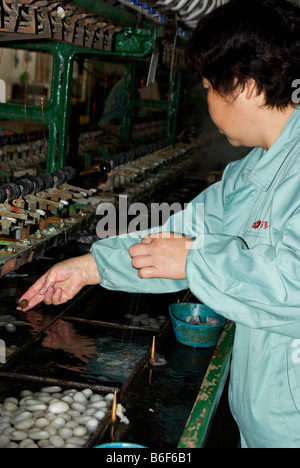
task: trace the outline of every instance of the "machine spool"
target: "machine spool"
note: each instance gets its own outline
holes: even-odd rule
[[[148,144],[127,152],[118,153],[111,158],[113,162],[115,167],[142,157],[172,145],[178,142],[178,137],[171,137],[159,141],[155,143]]]
[[[18,196],[25,196],[34,192],[34,186],[33,181],[32,183],[30,179],[21,179],[16,182],[20,189],[20,195]],[[14,198],[18,198],[20,197],[16,197]]]
[[[51,174],[41,174],[40,176],[17,180],[15,183],[8,183],[3,185],[0,189],[0,203],[9,202],[24,196],[34,193],[35,195],[40,192],[48,189],[54,187],[54,178],[57,179],[57,184],[60,185],[66,182],[71,179],[76,175],[75,171],[72,167],[68,166],[60,170],[55,171]],[[102,169],[109,172],[110,168],[109,164]]]
[[[21,188],[15,183],[6,183],[8,184],[4,184],[1,188],[5,191],[6,197],[2,203],[6,201],[11,201],[20,197],[21,193]],[[1,199],[3,198],[2,196]]]
[[[43,180],[44,184],[44,190],[46,190],[53,187],[54,183],[53,177],[49,174],[41,174],[39,177]]]
[[[52,171],[51,175],[54,181],[56,182],[58,186],[61,185],[67,181],[67,175],[65,171],[61,170],[57,170],[53,172]]]
[[[128,154],[128,161],[132,161],[136,159],[137,158],[137,154],[136,152],[132,150],[133,151],[129,151]]]
[[[2,187],[0,187],[0,203],[4,203],[7,199],[7,195],[6,190]]]
[[[75,169],[74,168],[70,166],[65,166],[67,167],[62,168],[62,171],[66,174],[67,178],[67,182],[68,181],[75,177],[76,173]]]
[[[40,177],[39,176],[37,177],[31,177],[30,179],[34,186],[34,193],[35,195],[40,192],[44,190],[45,188],[44,180]]]

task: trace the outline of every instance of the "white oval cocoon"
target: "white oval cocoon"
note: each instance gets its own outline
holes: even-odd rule
[[[5,447],[10,449],[13,448],[19,448],[18,444],[15,442],[11,442]]]
[[[1,436],[0,434],[0,448],[5,448],[10,442],[10,437],[7,435],[2,434]]]
[[[64,439],[58,435],[54,435],[56,436],[51,436],[49,440],[50,444],[51,444],[56,448],[63,448],[65,443]]]
[[[36,420],[36,424],[35,424],[37,428],[42,429],[48,426],[49,425],[49,421],[45,418],[40,418]]]
[[[86,397],[88,399],[93,395],[93,391],[90,389],[84,389],[82,392]]]
[[[103,400],[103,396],[99,394],[93,394],[90,398],[90,402],[95,402],[101,400]]]
[[[103,400],[99,400],[99,401],[94,402],[89,406],[94,408],[96,409],[105,408],[107,408],[107,402]]]
[[[97,419],[98,421],[102,420],[105,416],[105,412],[101,410],[96,411],[93,415],[93,417]]]
[[[36,429],[32,429],[28,434],[28,438],[30,438],[34,440],[45,440],[49,438],[49,433],[46,431],[44,431]]]
[[[85,440],[78,437],[72,437],[70,438],[69,438],[65,441],[69,444],[73,444],[79,446],[77,447],[82,447],[86,442]]]
[[[56,419],[52,421],[51,425],[58,429],[64,426],[65,424],[65,420],[61,417],[57,417]]]
[[[10,411],[16,411],[18,409],[18,405],[15,403],[11,401],[5,401],[3,404],[3,405],[5,409],[5,410]]]
[[[114,397],[114,393],[107,393],[109,394],[105,395],[104,399],[107,401],[113,401]]]
[[[63,438],[63,439],[67,439],[73,436],[73,431],[72,429],[67,427],[62,427],[64,428],[60,428],[58,432],[59,436]]]
[[[19,448],[26,448],[30,445],[34,444],[33,440],[31,439],[25,438],[27,439],[22,440],[19,445]]]
[[[57,401],[52,403],[51,403],[48,408],[48,411],[53,414],[57,414],[64,413],[68,411],[70,407],[69,404],[63,401]]]
[[[14,425],[15,429],[18,430],[24,431],[30,429],[35,423],[36,422],[32,419],[26,419],[19,422]]]
[[[26,408],[27,410],[32,412],[36,411],[38,412],[45,411],[47,409],[47,405],[44,403],[40,403],[29,406],[30,405],[26,406]]]
[[[83,404],[86,405],[87,403],[87,399],[84,393],[82,392],[76,392],[73,396],[74,402],[78,402]]]
[[[0,433],[3,433],[6,428],[10,428],[11,426],[9,422],[4,422],[6,423],[0,423]]]
[[[46,428],[45,429],[48,433],[49,431],[49,437],[57,434],[57,428],[56,428],[51,425]]]
[[[83,426],[78,426],[73,429],[74,436],[83,437],[88,433],[87,428]]]
[[[69,420],[71,421],[67,421],[65,427],[72,428],[70,429],[74,429],[74,427],[75,427],[79,424],[74,420]]]
[[[32,396],[33,394],[33,392],[29,390],[24,389],[24,391],[23,389],[20,393],[20,395],[22,398],[25,397]]]
[[[41,392],[52,393],[57,393],[62,391],[62,388],[58,386],[49,386],[47,387],[43,387],[41,390]]]
[[[78,402],[75,402],[71,404],[71,407],[72,409],[81,413],[85,411],[86,407],[87,406],[83,404]]]
[[[66,395],[64,396],[63,396],[61,400],[67,402],[65,403],[72,404],[73,402],[73,398],[72,400],[71,396]]]
[[[13,431],[10,435],[10,439],[14,441],[19,441],[23,440],[27,438],[27,433],[23,431]]]

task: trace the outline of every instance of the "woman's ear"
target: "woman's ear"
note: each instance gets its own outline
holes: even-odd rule
[[[249,80],[248,80],[245,87],[246,93],[246,99],[249,100],[253,97],[257,96],[259,94],[257,88],[257,86],[255,80],[251,79]]]

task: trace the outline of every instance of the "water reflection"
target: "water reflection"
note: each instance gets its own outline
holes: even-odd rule
[[[43,308],[38,308],[27,312],[26,315],[27,323],[31,326],[33,334],[37,334],[44,330],[43,337],[40,342],[43,348],[46,348],[54,350],[63,350],[69,358],[71,356],[77,359],[82,363],[87,364],[97,351],[97,347],[95,343],[95,339],[84,335],[77,331],[74,325],[61,319],[56,321],[51,325],[53,318],[51,315],[45,315]],[[56,364],[60,367],[66,367],[73,370],[85,369],[83,365],[74,368],[58,363]]]

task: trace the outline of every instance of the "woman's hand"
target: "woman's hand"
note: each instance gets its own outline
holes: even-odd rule
[[[155,278],[174,279],[182,280],[186,278],[185,270],[186,266],[186,260],[193,240],[182,235],[164,232],[149,235],[143,239],[140,244],[136,244],[130,247],[129,253],[132,258],[132,266],[138,270],[139,277],[143,279]]]
[[[96,284],[100,284],[100,278],[98,270],[92,254],[88,254],[80,257],[76,257],[59,263],[53,267],[45,274],[21,297],[20,301],[28,301],[28,305],[21,310],[27,311],[43,301],[48,305],[52,304],[57,305],[63,304],[73,298],[84,286]]]

